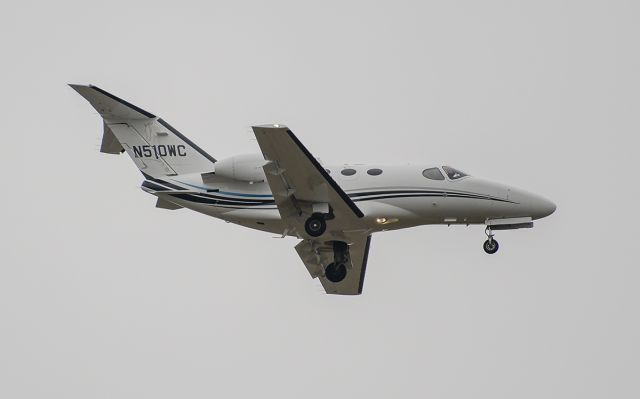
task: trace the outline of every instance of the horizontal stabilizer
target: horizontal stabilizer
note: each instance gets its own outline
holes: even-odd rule
[[[173,203],[165,200],[161,198],[158,198],[156,205],[157,208],[167,209],[171,210],[175,210],[183,208],[182,206]]]

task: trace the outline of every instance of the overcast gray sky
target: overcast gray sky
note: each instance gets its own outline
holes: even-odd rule
[[[209,398],[213,397],[344,398],[636,398],[640,396],[640,273],[637,259],[640,79],[640,7],[636,1],[552,1],[328,2],[160,2],[106,1],[9,2],[0,12],[0,108],[3,121],[0,294],[0,398]],[[138,189],[142,178],[128,157],[100,154],[101,119],[66,83],[93,83],[163,117],[219,160],[234,153],[259,151],[248,127],[257,123],[285,122],[317,157],[328,163],[358,162],[403,163],[446,162],[474,175],[528,189],[556,201],[559,210],[532,229],[499,233],[501,252],[491,257],[482,252],[483,228],[430,226],[374,235],[363,296],[328,297],[307,272],[293,249],[296,239],[279,239],[185,210],[169,211],[154,208],[155,199]]]

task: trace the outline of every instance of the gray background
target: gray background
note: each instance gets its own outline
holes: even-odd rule
[[[111,398],[238,397],[635,398],[640,397],[639,278],[637,255],[638,197],[639,8],[636,1],[553,1],[359,2],[95,2],[6,2],[0,14],[0,108],[2,116],[2,227],[0,279],[0,398]],[[530,230],[499,233],[501,251],[493,257],[482,253],[483,227],[426,227],[374,235],[364,295],[357,297],[326,296],[298,259],[292,239],[278,239],[191,212],[154,209],[154,198],[139,190],[142,177],[128,158],[99,154],[101,119],[66,83],[93,83],[163,117],[217,158],[259,150],[248,128],[254,123],[286,122],[323,162],[448,163],[472,174],[531,190],[556,201],[559,211]]]

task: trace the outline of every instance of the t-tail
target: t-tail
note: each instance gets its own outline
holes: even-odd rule
[[[104,129],[100,151],[111,154],[118,154],[126,151],[143,174],[155,178],[181,174],[213,172],[216,160],[162,119],[95,86],[69,84],[99,112],[103,119]]]

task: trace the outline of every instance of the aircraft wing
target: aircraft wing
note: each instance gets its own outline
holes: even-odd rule
[[[362,212],[297,138],[286,126],[272,125],[254,126],[253,130],[267,164],[263,167],[267,181],[273,194],[275,202],[288,231],[283,232],[287,234],[293,234],[301,237],[304,232],[304,222],[311,214],[317,212],[334,214],[327,226],[327,237],[343,237],[343,229],[364,216]]]
[[[333,249],[331,245],[315,240],[302,240],[295,248],[310,274],[313,278],[319,278],[321,283],[327,294],[353,295],[357,295],[362,293],[369,249],[371,239],[371,235],[355,235],[349,237],[349,261],[347,267],[347,274],[344,280],[337,283],[333,283],[326,278],[324,274],[325,267],[329,264],[333,262]]]
[[[326,232],[318,239],[305,239],[296,246],[296,250],[313,278],[319,278],[326,292],[330,294],[356,295],[362,292],[370,240],[370,235],[356,228],[358,219],[364,217],[363,213],[298,139],[286,126],[268,125],[252,127],[266,162],[263,167],[266,178],[286,229],[283,233],[307,238],[304,226],[306,219],[313,213],[318,212],[328,214]],[[346,277],[338,282],[332,282],[325,275],[325,268],[334,261],[333,241],[345,242],[348,246],[348,255],[345,264],[347,270]]]

